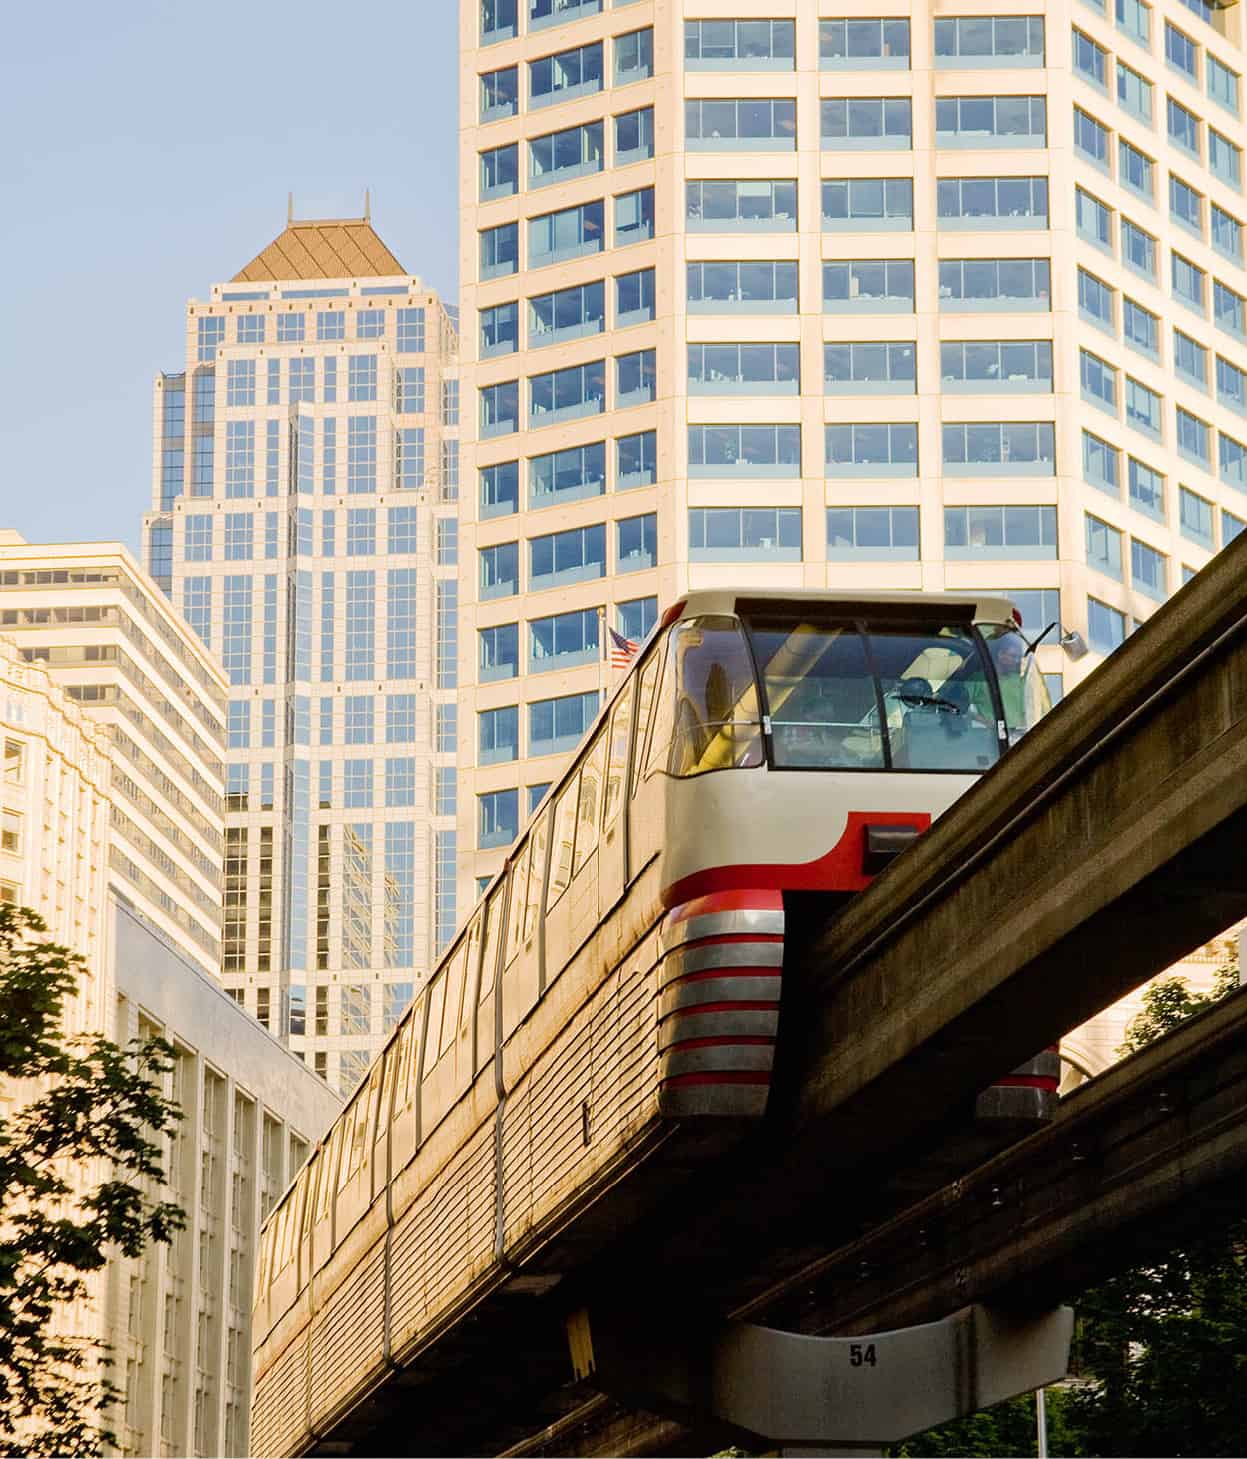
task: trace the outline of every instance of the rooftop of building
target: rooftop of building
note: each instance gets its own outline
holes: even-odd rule
[[[406,270],[376,232],[367,213],[359,218],[296,220],[291,213],[283,231],[232,278],[231,282],[259,282],[324,279],[350,279],[360,277],[392,277],[405,274]]]

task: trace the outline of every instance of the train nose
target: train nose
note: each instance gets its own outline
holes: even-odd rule
[[[976,1098],[975,1119],[978,1124],[996,1129],[1015,1127],[1021,1131],[1047,1123],[1055,1116],[1058,1099],[1057,1091],[1060,1075],[1060,1059],[1058,1046],[1053,1046],[1027,1061],[993,1084]]]

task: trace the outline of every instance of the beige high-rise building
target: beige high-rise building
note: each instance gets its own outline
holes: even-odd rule
[[[181,955],[215,978],[220,966],[226,685],[219,666],[120,543],[27,544],[15,531],[0,532],[0,633],[11,640],[21,661],[40,666],[97,729],[111,756],[110,819],[105,863],[109,888]],[[78,949],[91,956],[90,940]]]
[[[366,218],[291,220],[285,230],[231,278],[187,305],[185,369],[156,381],[153,510],[145,519],[145,553],[150,572],[224,666],[228,680],[223,980],[231,995],[337,1088],[349,1091],[381,1045],[455,924],[458,398],[454,318],[422,280],[406,272]]]
[[[929,7],[800,0],[461,0],[461,252],[465,421],[462,584],[464,606],[459,827],[466,876],[488,876],[608,687],[604,629],[637,639],[683,590],[719,584],[1009,591],[1034,635],[1056,620],[1038,658],[1055,691],[1073,682],[1241,529],[1247,516],[1247,277],[1243,261],[1243,7],[1172,0],[1036,5],[983,0]]]
[[[160,1034],[174,1046],[174,1071],[166,1089],[184,1112],[165,1151],[166,1197],[181,1204],[188,1222],[171,1247],[149,1246],[138,1259],[116,1259],[88,1279],[86,1297],[54,1317],[57,1332],[105,1340],[122,1404],[108,1416],[123,1453],[137,1455],[244,1455],[249,1449],[251,1290],[259,1224],[341,1104],[337,1097],[226,994],[219,973],[222,903],[223,771],[226,683],[219,664],[120,544],[29,544],[7,529],[0,539],[0,899],[33,907],[48,923],[48,936],[82,954],[86,971],[65,1011],[65,1030],[116,1039]],[[81,1165],[70,1172],[71,1187],[84,1190],[107,1173]],[[0,1107],[27,1100],[32,1090],[0,1087]]]

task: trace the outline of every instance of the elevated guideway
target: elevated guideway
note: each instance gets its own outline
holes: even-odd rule
[[[1171,1248],[1189,1234],[1214,1229],[1218,1221],[1241,1214],[1247,1182],[1247,988],[1116,1066],[1063,1101],[1054,1123],[770,1288],[730,1316],[789,1331],[825,1335],[920,1323],[975,1301],[1024,1312],[1075,1298],[1082,1286]],[[604,1396],[587,1397],[570,1383],[565,1390],[569,1413],[507,1451],[515,1455],[704,1453],[725,1441],[723,1433],[632,1410]]]
[[[776,1071],[766,1126],[728,1170],[702,1177],[616,1243],[605,1262],[558,1284],[545,1298],[518,1298],[471,1314],[438,1342],[420,1371],[403,1374],[321,1441],[323,1452],[448,1452],[514,1443],[563,1364],[560,1312],[600,1292],[652,1304],[656,1321],[693,1303],[720,1315],[742,1309],[941,1183],[929,1158],[973,1094],[1247,912],[1247,536],[1228,547],[867,890],[822,929],[814,908],[806,944],[786,968]]]

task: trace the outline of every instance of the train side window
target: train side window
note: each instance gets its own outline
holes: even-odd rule
[[[361,1090],[349,1107],[346,1118],[349,1133],[344,1138],[346,1142],[340,1165],[338,1189],[342,1190],[357,1171],[362,1161],[367,1114],[366,1091]]]
[[[335,1177],[338,1167],[340,1150],[343,1137],[344,1114],[335,1124],[325,1150],[326,1167],[324,1177],[321,1182],[317,1206],[317,1221],[328,1218],[332,1198],[335,1188]]]
[[[573,875],[577,875],[597,848],[601,795],[608,742],[606,727],[602,728],[585,758],[580,778],[581,785],[578,811]]]
[[[410,1105],[413,1097],[414,1081],[412,1074],[413,1061],[412,1056],[413,1032],[415,1025],[413,1010],[409,1010],[401,1025],[395,1050],[394,1065],[396,1072],[397,1089],[395,1099],[395,1108]]]
[[[647,777],[666,769],[670,743],[673,731],[678,693],[677,672],[677,657],[675,649],[675,631],[668,634],[663,655],[663,669],[657,685],[652,727],[650,733],[645,773]]]
[[[761,724],[754,670],[742,628],[737,618],[724,615],[686,620],[673,631],[671,657],[678,679],[675,720],[667,768],[673,776],[687,777],[722,769],[757,768],[763,764]]]
[[[603,828],[609,828],[614,822],[622,805],[627,765],[630,724],[630,714],[633,696],[633,681],[629,679],[613,711],[610,732],[610,749],[603,814]]]
[[[426,1029],[425,1041],[428,1050],[424,1062],[424,1072],[426,1076],[431,1072],[437,1060],[440,1031],[445,1002],[446,986],[446,975],[444,969],[435,975],[428,992],[429,1002],[429,1014]]]
[[[525,843],[512,868],[510,886],[510,903],[507,922],[505,965],[509,966],[518,954],[523,945],[523,911],[527,898],[531,851],[531,837]]]
[[[283,1271],[289,1263],[293,1253],[289,1247],[288,1238],[291,1222],[291,1214],[293,1203],[293,1191],[283,1204],[280,1212],[278,1226],[277,1257],[275,1269],[275,1274]]]
[[[530,833],[531,857],[531,868],[524,912],[523,940],[527,942],[534,934],[537,925],[545,867],[550,813],[548,809],[543,812]]]
[[[366,1140],[365,1148],[376,1141],[380,1127],[381,1112],[383,1107],[382,1096],[385,1081],[387,1061],[383,1059],[375,1065],[369,1083],[369,1109],[365,1128]]]
[[[497,970],[497,952],[507,888],[507,882],[499,882],[490,895],[484,910],[484,941],[481,988],[482,999],[488,990],[493,988]]]
[[[653,701],[654,689],[665,646],[665,641],[656,645],[653,652],[641,671],[639,679],[636,722],[636,733],[632,787],[632,794],[635,795],[640,781],[645,760],[646,738]]]
[[[483,912],[477,912],[473,917],[467,936],[467,951],[465,973],[465,988],[462,1006],[463,1010],[461,1023],[467,1023],[470,1019],[475,1003],[473,995],[477,990],[477,986],[474,982],[479,970],[483,980],[484,972],[480,962],[483,916]]]
[[[554,906],[570,883],[572,869],[576,816],[580,778],[577,772],[563,788],[555,805],[553,827],[553,861],[547,898],[547,911]]]
[[[313,1154],[307,1166],[309,1181],[307,1197],[304,1203],[301,1230],[301,1239],[306,1240],[310,1234],[316,1209],[319,1203],[319,1192],[322,1182],[323,1152],[318,1151]]]
[[[466,953],[466,940],[461,940],[454,952],[444,974],[445,988],[445,1009],[438,1052],[439,1059],[453,1046],[459,1024],[465,979]]]

